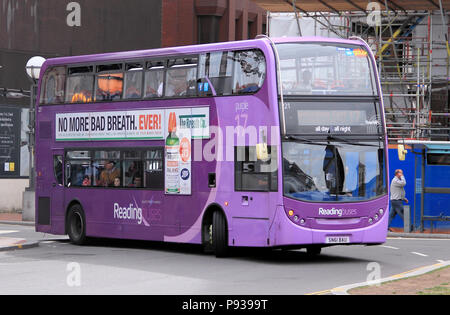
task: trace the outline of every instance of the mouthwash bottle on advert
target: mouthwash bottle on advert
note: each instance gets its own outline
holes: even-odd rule
[[[180,181],[179,177],[180,157],[180,141],[176,134],[177,123],[175,111],[169,114],[168,131],[168,136],[166,140],[165,150],[166,154],[166,174],[165,178],[166,194],[180,194]]]

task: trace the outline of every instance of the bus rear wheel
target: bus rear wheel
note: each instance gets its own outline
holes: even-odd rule
[[[228,253],[228,232],[226,219],[224,215],[221,211],[216,211],[213,213],[212,232],[212,247],[214,251],[216,257],[220,258],[221,257],[226,257]]]
[[[68,213],[67,218],[67,229],[68,235],[72,243],[77,245],[81,245],[85,244],[87,240],[86,235],[86,229],[85,216],[83,211],[80,205],[76,204],[71,207]]]

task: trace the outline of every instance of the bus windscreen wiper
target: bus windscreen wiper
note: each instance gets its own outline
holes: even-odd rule
[[[355,142],[352,141],[344,138],[338,137],[332,135],[328,135],[327,139],[329,140],[333,140],[342,142],[350,145],[361,146],[379,147],[380,147],[380,143],[379,141],[377,145],[373,144],[371,144]]]
[[[304,142],[313,145],[317,145],[324,146],[328,144],[322,142],[327,142],[324,140],[321,142],[317,142],[309,139],[297,136],[291,135],[286,135],[284,138],[287,140],[291,140],[295,141]]]

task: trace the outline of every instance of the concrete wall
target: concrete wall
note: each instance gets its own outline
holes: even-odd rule
[[[28,179],[0,179],[0,211],[5,211],[22,210],[23,193],[28,185]]]

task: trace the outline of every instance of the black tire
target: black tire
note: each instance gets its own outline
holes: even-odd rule
[[[69,210],[67,217],[67,232],[70,239],[73,244],[80,245],[86,244],[87,240],[86,233],[86,225],[85,216],[83,211],[81,205],[75,203]]]
[[[310,246],[306,248],[307,254],[310,256],[317,256],[321,254],[322,247],[318,246]]]
[[[216,257],[220,258],[222,257],[226,257],[228,253],[228,232],[226,219],[224,215],[221,211],[214,211],[213,216],[212,233],[213,249]]]

